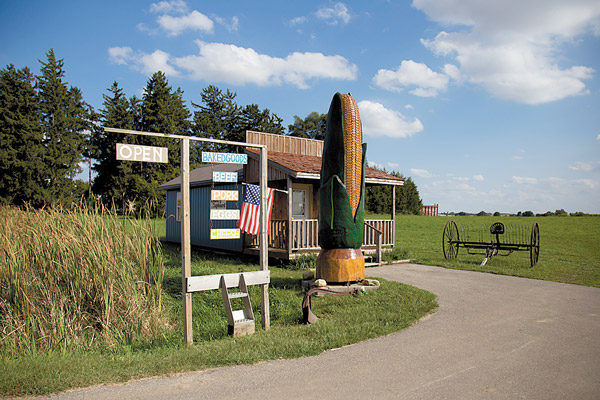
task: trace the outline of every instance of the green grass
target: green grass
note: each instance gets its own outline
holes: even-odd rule
[[[398,216],[396,224],[396,244],[407,250],[408,257],[415,263],[440,266],[448,268],[479,271],[553,281],[600,287],[600,217],[594,216],[572,217],[492,217],[460,216],[444,217]],[[445,261],[442,250],[442,233],[447,220],[453,220],[459,225],[470,225],[474,228],[488,229],[493,222],[499,221],[507,224],[523,224],[529,232],[533,221],[537,222],[540,230],[540,254],[538,263],[534,267],[530,267],[529,252],[516,252],[506,257],[494,257],[484,266],[479,266],[485,255],[469,255],[464,248],[460,247],[457,259]]]
[[[169,328],[151,339],[126,342],[112,345],[96,345],[86,349],[79,347],[65,351],[50,350],[24,353],[18,357],[3,357],[0,361],[0,396],[40,395],[103,383],[125,382],[131,379],[205,369],[213,367],[253,363],[266,360],[307,356],[393,332],[406,327],[433,310],[437,305],[433,294],[400,283],[381,280],[381,288],[356,298],[349,296],[329,296],[313,299],[313,310],[321,319],[314,325],[301,325],[301,304],[303,293],[300,283],[302,270],[291,270],[272,267],[270,289],[271,330],[265,331],[260,328],[260,297],[258,287],[251,287],[250,293],[257,320],[257,331],[254,335],[235,339],[227,335],[227,324],[220,291],[199,292],[193,295],[193,329],[194,345],[188,348],[183,345],[181,299],[181,286],[180,255],[178,246],[165,244],[162,250],[164,262],[164,278],[162,284],[162,309],[168,317]],[[260,269],[254,258],[220,256],[194,249],[192,256],[192,275],[240,272]]]

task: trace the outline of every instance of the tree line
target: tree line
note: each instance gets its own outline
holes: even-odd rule
[[[183,99],[183,90],[171,88],[164,73],[156,72],[148,79],[140,99],[134,95],[129,98],[115,80],[103,96],[102,109],[96,110],[84,100],[81,90],[65,81],[64,59],[58,59],[52,49],[47,52],[45,61],[40,60],[40,75],[34,76],[28,66],[18,69],[11,64],[0,71],[0,203],[20,206],[26,204],[36,207],[73,204],[89,193],[119,210],[133,204],[151,206],[154,211],[164,210],[165,196],[157,190],[159,185],[179,175],[179,145],[175,141],[163,138],[133,135],[106,133],[102,128],[107,127],[210,138],[241,142],[245,141],[245,130],[255,130],[278,134],[286,134],[282,118],[268,109],[261,109],[257,104],[239,105],[236,101],[236,93],[211,85],[201,90],[199,103],[191,101],[191,111]],[[117,161],[115,143],[125,143],[165,147],[169,150],[169,164],[153,164]],[[327,115],[313,112],[304,119],[294,115],[294,123],[288,126],[288,135],[323,140]],[[201,165],[201,151],[218,151],[239,152],[241,148],[192,141],[190,151],[190,163],[192,167]],[[82,170],[82,163],[88,163],[96,174],[91,184],[75,178]],[[373,200],[371,210],[378,213],[380,200]],[[373,196],[378,198],[381,194],[376,187],[369,189]]]

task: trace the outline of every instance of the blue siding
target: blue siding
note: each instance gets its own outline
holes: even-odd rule
[[[211,186],[202,186],[190,188],[190,205],[191,243],[195,245],[217,249],[240,252],[243,250],[243,236],[239,239],[217,240],[210,240],[211,221],[212,223],[212,229],[227,228],[237,228],[237,221],[232,221],[210,220],[210,200]],[[180,242],[181,238],[181,223],[176,220],[176,206],[177,190],[167,191],[167,206],[166,237],[167,241]],[[238,190],[240,200],[236,202],[227,201],[227,209],[241,209],[243,196],[242,185],[230,184],[215,185],[215,189],[224,190]]]

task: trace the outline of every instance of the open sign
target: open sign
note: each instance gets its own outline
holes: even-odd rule
[[[137,145],[117,143],[116,148],[117,155],[116,159],[121,160],[136,161],[149,162],[168,163],[168,149],[161,147]]]

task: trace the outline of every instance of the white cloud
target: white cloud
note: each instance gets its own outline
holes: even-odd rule
[[[170,15],[162,15],[158,17],[157,21],[160,26],[167,32],[169,36],[176,36],[187,30],[202,31],[206,33],[212,33],[214,24],[213,21],[203,14],[195,10],[194,9],[191,13],[180,17],[174,17]]]
[[[252,84],[263,86],[280,85],[284,83],[290,84],[302,89],[310,87],[306,81],[310,79],[323,78],[345,80],[355,80],[357,73],[357,67],[342,56],[327,56],[321,53],[293,53],[284,58],[280,58],[258,53],[254,49],[219,43],[208,43],[198,40],[196,42],[199,48],[199,54],[175,58],[174,64],[188,72],[190,79],[197,80],[216,81],[239,85]]]
[[[574,165],[568,166],[569,169],[576,171],[582,171],[589,172],[593,170],[594,168],[593,164],[584,162],[575,162]]]
[[[458,67],[452,64],[445,64],[443,69],[445,74],[454,80],[460,83],[462,83],[463,82],[465,78],[460,71]]]
[[[239,19],[236,15],[231,18],[231,23],[229,23],[223,18],[219,17],[215,17],[215,21],[221,25],[222,25],[230,32],[234,32],[238,30],[239,26]]]
[[[453,177],[454,182],[455,181],[464,182],[475,181],[480,182],[484,180],[484,179],[483,175],[475,175],[471,177]]]
[[[403,60],[401,64],[395,71],[384,69],[379,70],[373,79],[374,84],[385,90],[398,92],[402,91],[405,87],[416,86],[416,88],[408,92],[421,97],[435,97],[441,92],[446,91],[449,80],[447,75],[434,72],[424,64],[415,62],[411,60]]]
[[[363,126],[363,133],[370,136],[385,136],[397,138],[402,138],[411,136],[416,133],[421,132],[424,128],[420,120],[416,118],[411,122],[403,115],[397,111],[385,108],[382,104],[365,100],[358,103],[361,119]]]
[[[443,24],[450,30],[455,26],[456,31],[440,32],[434,39],[421,41],[424,45],[437,54],[453,57],[459,65],[460,73],[473,83],[480,84],[496,97],[527,104],[537,104],[551,102],[570,96],[588,94],[584,81],[592,78],[594,69],[584,66],[561,66],[559,61],[564,61],[560,56],[562,46],[573,42],[576,36],[590,32],[600,36],[600,3],[596,0],[572,0],[567,2],[559,0],[508,0],[500,2],[486,2],[484,6],[479,0],[447,0],[442,2],[431,0],[413,0],[413,6],[425,12],[430,18]],[[446,69],[446,73],[452,76],[457,72]]]
[[[408,104],[403,107],[408,110],[413,110],[414,108],[415,107],[410,104]]]
[[[411,175],[416,176],[422,178],[432,178],[433,176],[430,172],[424,169],[422,169],[410,168],[409,171]]]
[[[398,163],[388,162],[387,165],[389,167],[392,169],[395,169],[400,167],[400,164]]]
[[[138,61],[141,68],[140,67],[141,72],[149,75],[155,73],[153,72],[162,71],[167,75],[176,76],[180,73],[172,67],[169,63],[170,55],[167,53],[160,50],[157,50],[150,54],[145,54],[141,55]]]
[[[589,189],[594,189],[598,187],[600,187],[600,182],[589,179],[578,179],[574,181],[576,182],[574,183],[584,186]]]
[[[179,72],[169,63],[170,58],[169,54],[160,50],[157,50],[152,53],[147,53],[135,52],[129,47],[113,47],[108,49],[109,59],[112,63],[122,65],[130,65],[133,69],[148,75],[155,73],[153,72],[161,71],[170,76],[178,76]]]
[[[131,59],[133,55],[133,51],[131,47],[113,47],[108,49],[109,57],[110,62],[116,64],[122,65],[126,65]]]
[[[252,84],[260,86],[268,86],[288,84],[304,89],[309,88],[308,80],[316,79],[355,80],[357,75],[357,67],[342,56],[337,55],[329,56],[319,53],[293,53],[284,58],[280,58],[258,53],[254,49],[219,43],[208,43],[198,40],[199,54],[180,57],[174,57],[163,51],[157,50],[150,54],[139,52],[134,52],[130,47],[114,47],[109,49],[109,58],[113,63],[130,65],[133,69],[138,70],[146,74],[161,70],[168,75],[179,76],[193,80],[203,80],[211,82],[222,82],[239,85]]]
[[[381,164],[371,161],[367,161],[367,166],[368,166],[375,169],[383,170],[384,168],[383,164]]]
[[[173,0],[171,1],[163,1],[151,4],[150,7],[150,11],[153,13],[184,13],[188,11],[188,7],[185,1],[181,0]]]
[[[598,134],[596,140],[599,141],[600,141],[600,134]]]
[[[325,20],[328,24],[332,25],[336,25],[341,22],[347,24],[351,21],[351,16],[347,6],[343,3],[339,2],[333,5],[333,7],[322,7],[316,12],[316,16],[320,19]]]
[[[299,25],[303,24],[307,22],[307,18],[305,16],[302,16],[291,19],[290,22],[289,20],[290,25]]]
[[[525,177],[513,176],[512,179],[515,183],[520,184],[525,184],[534,185],[538,182],[536,178],[529,177]]]

